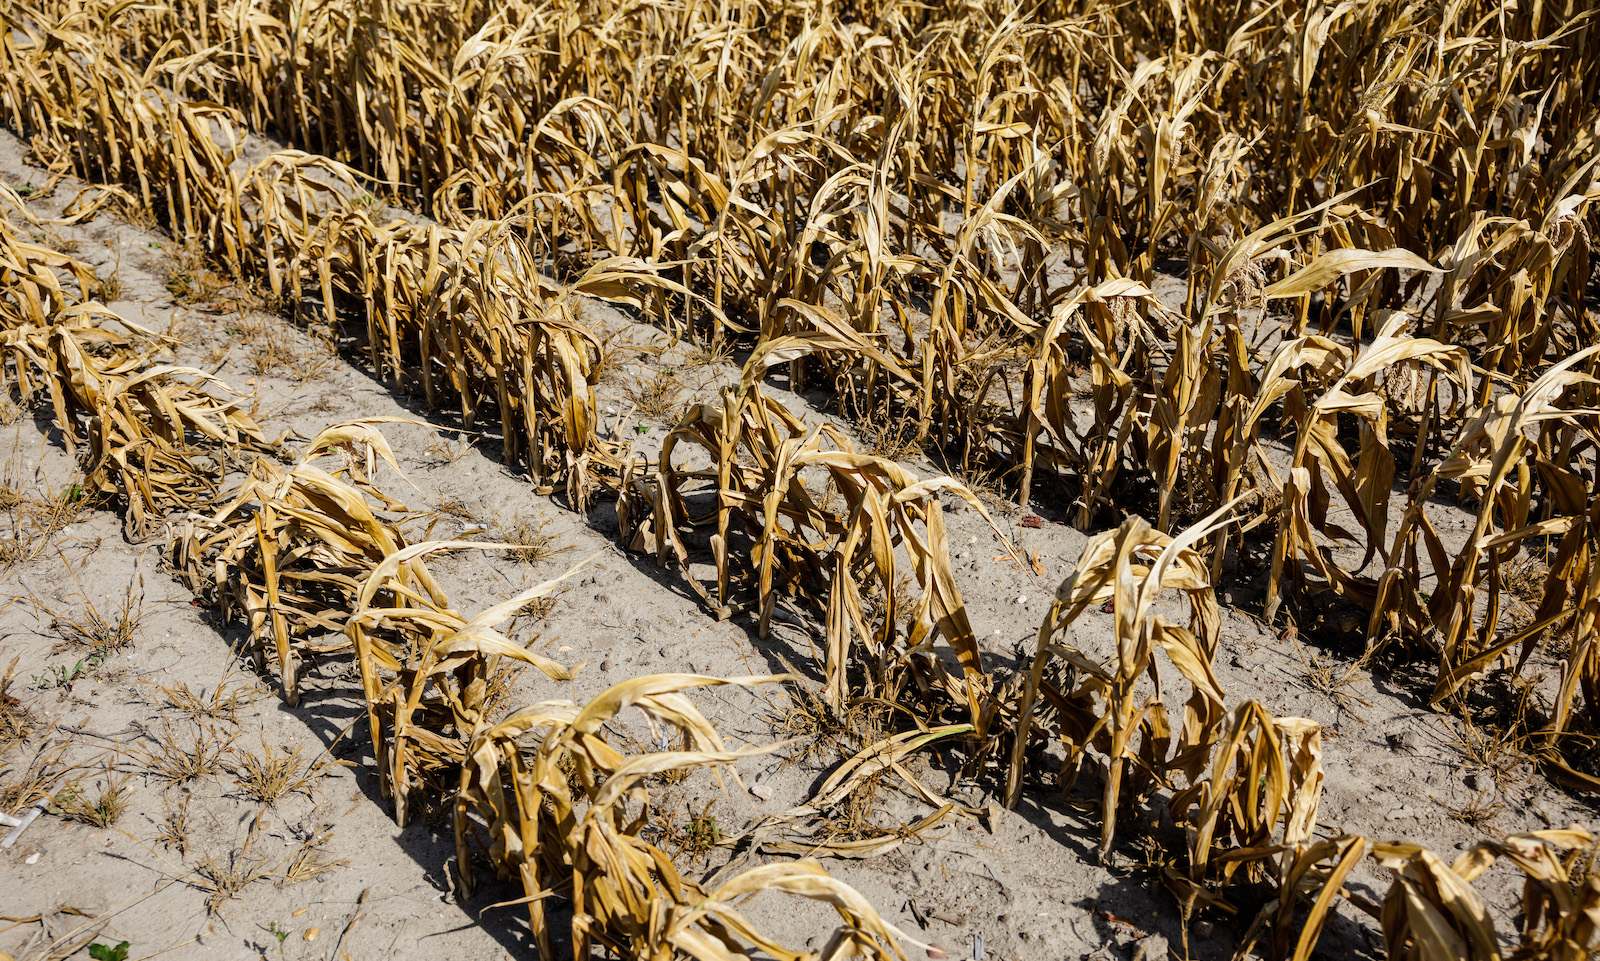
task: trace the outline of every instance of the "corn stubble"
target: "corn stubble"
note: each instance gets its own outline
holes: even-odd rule
[[[1266,7],[1060,4],[1020,16],[991,4],[694,6],[389,4],[376,28],[348,3],[141,6],[59,1],[9,6],[0,49],[0,112],[44,163],[116,186],[229,276],[258,283],[302,317],[356,334],[371,370],[500,440],[506,462],[577,509],[614,496],[624,546],[657,554],[719,616],[753,611],[764,634],[782,609],[822,623],[823,711],[876,697],[952,723],[896,733],[851,757],[806,810],[822,813],[924,743],[964,737],[972,773],[1003,771],[1008,802],[1041,777],[1032,748],[1052,738],[1067,752],[1058,780],[1098,783],[1103,858],[1131,810],[1162,794],[1187,840],[1162,873],[1182,909],[1252,916],[1246,940],[1274,956],[1308,957],[1336,901],[1374,912],[1392,957],[1500,957],[1504,947],[1474,880],[1499,859],[1526,876],[1517,957],[1575,958],[1594,946],[1600,889],[1578,861],[1593,839],[1577,828],[1484,841],[1449,865],[1416,845],[1317,835],[1322,743],[1317,724],[1226,698],[1212,669],[1220,643],[1215,586],[1262,548],[1266,618],[1313,612],[1329,597],[1365,610],[1368,650],[1434,662],[1433,703],[1454,708],[1488,675],[1555,661],[1552,701],[1524,738],[1550,773],[1591,790],[1600,782],[1584,747],[1600,730],[1600,515],[1593,506],[1598,347],[1586,290],[1592,273],[1600,37],[1574,2],[1506,15],[1490,4],[1379,3]],[[424,564],[430,553],[469,544],[405,543],[403,505],[374,484],[375,458],[398,470],[375,424],[340,424],[299,452],[266,434],[209,374],[159,364],[160,339],[108,314],[93,270],[0,220],[4,377],[21,400],[44,393],[94,489],[118,502],[135,537],[182,510],[169,555],[194,591],[249,623],[252,651],[294,701],[306,654],[354,650],[383,786],[404,821],[412,793],[454,805],[464,877],[479,833],[497,872],[521,879],[541,951],[553,948],[541,898],[556,889],[574,901],[573,942],[640,957],[799,957],[751,929],[732,901],[768,887],[833,904],[842,925],[820,956],[899,956],[904,936],[812,862],[766,866],[703,890],[639,835],[648,774],[737,761],[680,691],[721,680],[668,674],[624,681],[584,707],[551,701],[503,714],[489,692],[508,661],[560,678],[569,670],[508,643],[495,628],[552,583],[469,617],[453,608]],[[1025,676],[985,666],[949,562],[943,498],[983,507],[968,487],[860,451],[832,424],[809,428],[765,392],[776,378],[830,395],[847,418],[907,425],[904,449],[938,450],[967,477],[1003,465],[1021,502],[1048,491],[1081,528],[1104,527],[1056,594]],[[607,339],[581,320],[585,300],[609,301],[715,357],[750,351],[739,385],[679,415],[656,464],[596,432]],[[628,705],[685,734],[685,750],[620,754],[602,727]],[[1091,604],[1113,613],[1114,653],[1079,650],[1065,633]],[[1381,906],[1345,897],[1344,878],[1369,857],[1395,879]],[[251,130],[294,145],[246,164]],[[1188,261],[1183,291],[1157,295],[1170,257]],[[1153,612],[1167,591],[1187,601],[1186,625]],[[1448,534],[1450,511],[1471,517],[1464,537]],[[23,201],[6,190],[0,204],[26,222]],[[715,587],[691,573],[709,552]]]

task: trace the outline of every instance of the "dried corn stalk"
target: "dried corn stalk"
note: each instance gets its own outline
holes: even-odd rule
[[[1062,775],[1070,784],[1086,761],[1099,767],[1103,782],[1101,857],[1110,851],[1120,810],[1135,799],[1169,783],[1170,774],[1182,772],[1195,781],[1225,730],[1223,695],[1212,670],[1221,621],[1205,563],[1192,546],[1227,523],[1232,504],[1176,536],[1162,534],[1137,517],[1091,540],[1071,574],[1062,582],[1042,624],[1027,686],[1023,688],[1007,781],[1007,802],[1014,805],[1021,792],[1024,760],[1037,705],[1043,696],[1055,710],[1057,731],[1069,753]],[[1058,640],[1091,604],[1108,603],[1113,615],[1114,651],[1098,654]],[[1154,656],[1157,649],[1163,650],[1190,687],[1180,730],[1173,732]],[[1188,627],[1176,625],[1149,611],[1161,591],[1183,591],[1191,611]],[[1045,668],[1053,658],[1067,662],[1071,686],[1062,691],[1045,682]]]
[[[451,607],[424,562],[428,555],[445,551],[515,549],[515,545],[454,541],[432,541],[398,549],[384,558],[365,576],[344,629],[354,647],[361,674],[381,792],[393,802],[397,823],[406,824],[409,794],[422,784],[434,798],[447,792],[466,753],[467,740],[485,721],[497,669],[502,659],[534,666],[552,680],[569,680],[573,676],[566,668],[509,640],[495,629],[527,605],[549,594],[563,581],[581,571],[582,564],[560,577],[534,586],[467,618]]]
[[[336,651],[349,645],[343,635],[366,579],[383,561],[406,546],[398,527],[378,515],[393,503],[386,498],[375,508],[361,487],[372,487],[361,472],[353,482],[340,477],[360,465],[355,460],[330,472],[310,462],[334,445],[351,444],[356,435],[369,441],[375,431],[361,424],[333,426],[312,441],[310,452],[289,468],[261,457],[228,503],[209,517],[190,521],[174,534],[170,548],[172,565],[193,591],[218,605],[225,620],[238,611],[248,620],[251,653],[262,669],[270,652],[284,695],[291,704],[298,703],[298,650]]]
[[[1385,560],[1389,499],[1395,475],[1395,460],[1387,441],[1391,401],[1375,388],[1385,374],[1410,367],[1434,369],[1461,392],[1471,383],[1467,354],[1461,348],[1403,334],[1411,318],[1401,311],[1380,319],[1380,330],[1373,341],[1356,353],[1326,338],[1315,335],[1288,341],[1274,354],[1245,423],[1254,426],[1270,405],[1282,399],[1285,419],[1294,422],[1296,439],[1280,501],[1278,525],[1267,592],[1266,613],[1270,618],[1278,607],[1280,585],[1286,577],[1297,577],[1301,562],[1316,570],[1334,590],[1361,605],[1374,603],[1375,584],[1356,573],[1375,557]],[[1333,492],[1338,492],[1344,509],[1364,533],[1365,553],[1352,571],[1334,560],[1322,537],[1349,539],[1357,536],[1329,516]],[[1338,435],[1341,417],[1359,424],[1359,456],[1352,458]],[[1302,370],[1325,384],[1314,399],[1308,397],[1302,379],[1291,374]],[[1337,270],[1354,264],[1383,266],[1380,257],[1340,258]],[[1289,284],[1333,258],[1331,254],[1282,283]]]
[[[904,959],[899,942],[915,943],[887,922],[854,890],[832,879],[813,860],[754,868],[709,891],[678,875],[666,854],[638,836],[650,803],[643,779],[657,773],[685,768],[727,765],[753,752],[728,750],[713,727],[681,692],[707,685],[755,686],[778,678],[725,679],[694,675],[649,675],[616,684],[581,708],[569,702],[548,701],[516,711],[497,724],[481,726],[473,736],[456,803],[457,862],[468,892],[473,883],[471,839],[479,816],[488,834],[490,859],[502,876],[518,878],[526,892],[533,933],[543,958],[556,958],[542,900],[551,890],[573,902],[572,946],[580,957],[594,944],[624,957],[667,957],[676,952],[705,961],[723,961],[757,949],[777,958],[799,959],[819,956],[786,948],[761,935],[736,909],[735,901],[767,889],[821,901],[838,911],[842,924],[820,956],[831,958],[842,944],[868,959]],[[606,727],[628,707],[639,707],[654,731],[664,727],[681,733],[686,750],[623,755],[607,741]]]
[[[979,701],[978,679],[984,674],[981,658],[950,564],[940,494],[945,492],[971,506],[1005,539],[971,491],[948,476],[921,481],[890,459],[858,453],[842,431],[828,423],[811,430],[747,379],[741,391],[725,390],[721,408],[696,405],[662,444],[659,494],[651,497],[651,522],[658,559],[665,560],[669,548],[681,571],[689,571],[688,535],[696,528],[714,528],[708,539],[717,570],[716,597],[691,578],[689,583],[711,608],[725,616],[735,610],[734,594],[743,581],[753,581],[760,632],[767,633],[781,593],[796,597],[825,622],[825,700],[838,707],[846,695],[848,666],[864,651],[866,691],[871,695],[896,699],[910,680],[925,694],[943,682],[945,668],[929,654],[940,636],[955,654],[962,671],[958,697],[983,736],[989,712]],[[899,552],[908,557],[911,579],[919,590],[906,609],[896,594],[906,566]],[[874,591],[882,606],[877,624],[870,623],[862,601],[865,590]],[[696,515],[693,500],[706,494],[714,498],[712,510]],[[737,555],[735,545],[749,540],[749,560]],[[631,500],[618,513],[638,511]]]
[[[1295,890],[1291,876],[1295,861],[1313,840],[1322,782],[1320,726],[1306,718],[1276,718],[1254,701],[1234,707],[1212,750],[1205,778],[1174,794],[1168,804],[1174,820],[1183,824],[1188,842],[1188,876],[1168,875],[1168,881],[1187,908],[1198,901],[1226,906],[1222,896],[1241,868],[1249,885],[1276,891]]]

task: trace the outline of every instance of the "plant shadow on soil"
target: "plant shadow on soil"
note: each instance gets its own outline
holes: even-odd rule
[[[412,859],[442,900],[456,900],[466,913],[479,915],[470,923],[491,937],[512,957],[528,957],[536,953],[525,917],[520,906],[486,909],[491,905],[518,899],[525,894],[516,882],[499,879],[486,858],[474,862],[477,889],[471,899],[461,898],[454,866],[456,851],[449,807],[440,808],[413,808],[408,824],[394,829],[396,845]],[[350,762],[355,785],[366,801],[389,814],[391,801],[383,796],[366,724],[367,714],[360,700],[351,696],[348,684],[340,685],[335,678],[358,674],[353,656],[339,652],[304,661],[298,705],[290,706],[275,690],[269,695],[277,711],[303,725],[334,760]],[[241,663],[255,671],[245,647],[248,632],[236,624],[218,629],[218,636],[234,651]],[[556,930],[565,930],[571,921],[566,900],[557,898],[546,906]],[[272,689],[276,682],[269,672],[254,672]],[[422,935],[422,941],[451,931],[447,929]],[[206,619],[216,628],[214,617]]]

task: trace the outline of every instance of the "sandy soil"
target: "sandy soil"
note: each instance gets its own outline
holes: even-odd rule
[[[490,906],[522,892],[491,883],[468,903],[457,897],[448,863],[455,851],[446,812],[430,812],[399,830],[378,795],[348,656],[333,653],[308,665],[300,706],[289,708],[239,654],[242,625],[220,622],[162,567],[162,543],[128,543],[117,513],[78,503],[58,530],[2,530],[24,556],[0,571],[0,668],[16,659],[11,693],[36,720],[34,734],[0,756],[0,785],[12,785],[43,764],[50,791],[94,799],[108,782],[122,785],[124,810],[111,827],[94,827],[47,812],[0,856],[0,950],[18,958],[85,956],[89,944],[129,942],[128,956],[310,958],[533,957],[521,908]],[[596,554],[543,619],[523,618],[513,636],[582,669],[571,683],[521,675],[511,703],[558,697],[582,701],[630,675],[670,670],[746,676],[811,665],[817,628],[791,617],[762,640],[747,615],[721,622],[708,615],[676,575],[617,547],[615,511],[603,501],[584,516],[534,492],[497,460],[497,451],[373,376],[358,353],[342,353],[320,332],[221,298],[208,304],[178,304],[166,285],[171,239],[107,216],[55,229],[46,237],[121,282],[110,308],[129,321],[177,338],[177,361],[207,368],[242,390],[269,430],[309,436],[328,424],[356,417],[415,417],[384,429],[414,490],[390,475],[380,480],[415,511],[410,536],[496,535],[541,519],[556,553],[532,563],[471,551],[440,562],[453,601],[472,613]],[[1033,788],[1015,812],[997,807],[997,777],[954,783],[955,758],[926,754],[925,784],[989,814],[950,817],[878,858],[827,863],[898,925],[958,957],[1018,959],[1182,957],[1176,911],[1129,829],[1110,867],[1096,861],[1097,822],[1084,799]],[[1323,832],[1405,837],[1445,854],[1493,832],[1596,823],[1594,808],[1523,770],[1503,777],[1470,758],[1458,724],[1426,708],[1426,686],[1403,675],[1356,673],[1338,687],[1313,683],[1320,669],[1341,678],[1350,652],[1297,644],[1239,610],[1258,600],[1245,577],[1225,591],[1220,681],[1231,702],[1254,697],[1276,714],[1311,717],[1326,727]],[[1044,567],[1043,577],[1005,555],[990,528],[970,509],[949,514],[960,586],[993,665],[1021,668],[1049,596],[1086,541],[1047,501],[1025,511],[996,502],[992,511],[1010,539]],[[662,789],[659,844],[682,847],[691,816],[714,813],[718,833],[730,838],[808,798],[830,768],[793,745],[741,765],[746,792],[703,773]],[[656,331],[597,304],[585,318],[637,345],[601,386],[614,431],[652,449],[666,429],[633,409],[638,386],[671,369],[679,410],[738,374],[728,363],[699,363]],[[22,498],[68,501],[78,472],[45,414],[19,411],[0,432],[0,477]],[[731,743],[768,744],[779,738],[790,695],[776,687],[695,693],[694,700]],[[249,799],[244,765],[289,754],[305,785],[272,805]],[[118,617],[129,610],[130,643],[103,663],[85,664],[70,624]],[[1371,954],[1378,945],[1366,921],[1346,906],[1322,942],[1325,955]],[[757,900],[754,918],[800,943],[825,930],[822,915]],[[13,136],[0,133],[0,175],[13,185],[46,183]],[[1229,957],[1240,929],[1222,922],[1189,944],[1194,958]],[[176,782],[167,755],[200,741],[212,771]],[[884,823],[928,814],[921,801],[891,793],[882,797]],[[67,180],[30,198],[40,215],[54,215],[80,186]],[[1508,917],[1517,892],[1507,873],[1495,873],[1480,886]],[[773,392],[812,423],[829,415],[819,398]],[[1073,640],[1086,648],[1109,638],[1109,616],[1094,614]],[[680,852],[691,873],[714,871],[730,851]],[[1351,887],[1377,901],[1388,882],[1363,867]],[[1172,823],[1155,807],[1142,818],[1158,834]]]

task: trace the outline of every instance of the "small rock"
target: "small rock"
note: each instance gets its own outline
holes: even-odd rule
[[[612,661],[608,658],[603,660],[600,666],[600,670],[604,672],[608,672],[612,670],[614,666]]]
[[[1028,600],[1026,595],[1020,595],[1015,599],[1014,603],[1019,606],[1026,606]]]
[[[1194,933],[1199,937],[1203,939],[1208,939],[1214,934],[1214,927],[1211,921],[1201,920],[1194,925]]]
[[[947,953],[942,949],[936,946],[929,946],[927,949],[927,956],[934,961],[942,961],[948,957]]]
[[[804,622],[792,613],[781,607],[775,607],[772,613],[772,619],[779,622],[789,624],[795,626],[804,626]]]
[[[1152,934],[1136,942],[1131,961],[1165,961],[1169,955],[1169,946],[1165,937],[1158,934]]]
[[[763,801],[770,801],[773,796],[772,788],[763,784],[753,784],[749,789],[750,794]]]
[[[1415,733],[1409,729],[1386,735],[1386,741],[1390,749],[1398,753],[1412,754],[1416,753],[1417,745],[1417,739]]]
[[[24,859],[24,863],[28,865],[36,864],[41,859],[41,852],[36,851],[29,855]]]
[[[1230,658],[1229,662],[1232,667],[1242,669],[1246,667],[1245,663],[1239,654],[1235,653]]]

